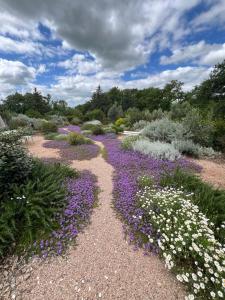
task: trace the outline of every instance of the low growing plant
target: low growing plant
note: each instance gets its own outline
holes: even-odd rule
[[[92,141],[89,139],[85,137],[81,134],[74,132],[70,132],[68,135],[68,141],[70,145],[77,145],[88,144],[92,144]]]
[[[219,241],[215,239],[214,230],[214,224],[208,221],[207,217],[200,211],[198,206],[193,204],[191,199],[193,195],[190,193],[184,193],[183,190],[170,188],[166,187],[162,189],[147,186],[137,193],[138,203],[143,212],[141,219],[151,227],[151,232],[147,237],[149,243],[159,248],[159,253],[165,261],[165,266],[176,274],[177,280],[186,284],[189,288],[190,293],[186,298],[187,300],[196,299],[220,299],[224,298],[224,289],[222,284],[225,275],[224,266],[224,262],[225,256],[223,247]],[[140,216],[134,216],[135,219]]]

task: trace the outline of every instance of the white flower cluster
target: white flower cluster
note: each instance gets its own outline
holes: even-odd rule
[[[194,205],[191,200],[192,194],[186,194],[181,190],[170,188],[158,189],[154,187],[146,187],[137,193],[138,198],[141,206],[146,212],[146,217],[156,232],[153,236],[148,236],[150,243],[158,244],[165,262],[166,267],[173,270],[177,275],[177,279],[181,282],[188,284],[191,292],[186,298],[188,300],[201,298],[202,299],[220,299],[225,297],[225,291],[222,282],[225,277],[225,249],[223,245],[216,240],[213,229],[214,224],[209,221],[204,214],[200,212],[198,206]]]

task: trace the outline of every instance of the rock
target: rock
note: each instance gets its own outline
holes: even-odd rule
[[[30,278],[31,274],[29,273],[27,273],[23,276],[24,280],[28,280]]]
[[[5,270],[3,273],[4,277],[8,277],[9,272]]]
[[[4,289],[3,288],[3,284],[0,284],[0,290]]]

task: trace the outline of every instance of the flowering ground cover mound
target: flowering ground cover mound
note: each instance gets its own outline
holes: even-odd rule
[[[164,258],[166,267],[176,273],[179,281],[187,284],[191,292],[186,298],[189,300],[194,299],[224,299],[224,294],[222,282],[225,276],[225,255],[223,245],[216,240],[214,232],[216,226],[207,219],[205,215],[199,210],[198,206],[193,204],[192,197],[192,193],[186,193],[182,190],[170,187],[160,188],[153,186],[146,186],[138,192],[136,197],[142,211],[139,222],[148,223],[152,230],[145,236],[154,247],[158,247],[160,255]],[[138,218],[135,214],[132,218]]]
[[[88,160],[93,158],[97,156],[99,152],[99,148],[97,145],[93,144],[88,144],[82,145],[72,146],[66,141],[58,141],[52,140],[44,143],[43,147],[48,148],[59,149],[59,153],[62,161],[65,163],[69,163],[73,160]]]
[[[74,241],[74,239],[87,223],[88,222],[93,208],[96,202],[97,190],[96,177],[86,170],[80,173],[78,178],[70,178],[65,182],[65,186],[68,192],[67,200],[66,201],[66,205],[62,213],[58,213],[56,217],[58,225],[58,229],[53,231],[48,238],[37,241],[33,244],[33,252],[38,253],[44,258],[45,258],[51,255],[61,255],[66,249],[69,242]]]

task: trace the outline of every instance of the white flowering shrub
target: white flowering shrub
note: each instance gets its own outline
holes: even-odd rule
[[[178,150],[176,150],[172,144],[160,142],[158,141],[152,142],[146,139],[139,139],[132,143],[132,149],[141,153],[144,154],[148,155],[154,158],[159,159],[169,160],[173,161],[179,158],[180,158],[180,154]]]
[[[200,212],[198,206],[194,205],[191,200],[192,194],[185,194],[182,190],[170,188],[157,189],[155,186],[146,186],[137,193],[138,203],[144,211],[142,218],[143,222],[147,223],[152,226],[152,235],[148,235],[149,242],[158,247],[161,255],[165,261],[165,266],[175,272],[177,280],[188,285],[190,293],[186,298],[187,300],[196,299],[224,299],[225,293],[223,285],[223,281],[225,277],[225,248],[215,238],[213,229],[214,225],[210,223],[204,214]]]
[[[188,133],[185,128],[181,123],[175,122],[167,118],[164,118],[159,120],[155,120],[145,127],[143,129],[141,132],[142,135],[154,141],[157,140],[165,142],[171,142],[174,140],[180,140],[187,139],[191,137]]]

